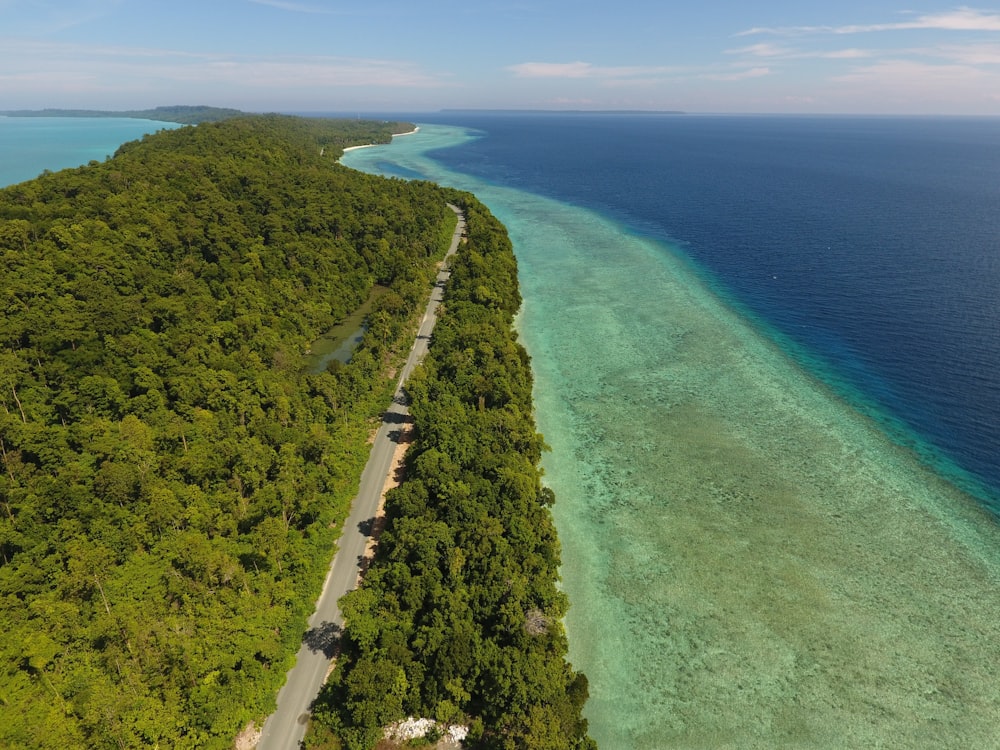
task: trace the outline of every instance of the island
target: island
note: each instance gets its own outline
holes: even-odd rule
[[[312,741],[331,747],[374,744],[385,726],[413,714],[468,725],[473,747],[590,747],[581,713],[587,680],[568,666],[561,617],[568,603],[557,588],[558,545],[537,467],[543,444],[532,420],[530,365],[510,325],[519,304],[514,256],[504,229],[473,196],[433,185],[364,175],[336,164],[344,146],[387,141],[411,124],[242,115],[150,135],[121,147],[109,161],[53,173],[0,190],[0,253],[6,270],[0,331],[0,614],[0,746],[31,748],[232,747],[236,736],[267,716],[302,639],[369,453],[369,437],[382,417],[457,220],[450,203],[468,217],[468,241],[459,249],[429,356],[408,387],[416,439],[402,486],[389,495],[386,525],[363,586],[343,600],[347,626],[336,670],[316,709]],[[348,362],[311,372],[306,361],[313,341],[368,300],[376,284],[387,289],[373,304],[364,337]]]
[[[247,114],[239,110],[199,105],[174,105],[172,106],[161,106],[149,109],[117,111],[107,110],[67,109],[49,108],[38,110],[19,110],[1,111],[0,115],[11,117],[66,117],[89,118],[123,118],[142,119],[183,124],[196,124],[208,122],[216,122]]]

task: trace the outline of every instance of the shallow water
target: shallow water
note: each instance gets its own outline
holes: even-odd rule
[[[421,152],[454,144],[469,136],[460,128],[424,127],[419,135],[346,155],[348,166],[399,174],[419,174],[475,192],[508,227],[518,255],[525,306],[518,325],[534,364],[538,423],[553,451],[545,457],[546,478],[558,495],[554,511],[563,547],[563,579],[573,606],[566,620],[573,663],[590,677],[590,731],[603,748],[997,747],[1000,697],[993,670],[1000,661],[1000,537],[995,524],[969,498],[931,472],[792,362],[709,292],[671,248],[642,238],[596,213],[444,170]]]
[[[93,160],[102,161],[113,154],[122,144],[159,130],[180,127],[179,124],[129,118],[0,117],[0,187],[35,178],[45,169],[52,171],[81,166]]]
[[[335,360],[343,364],[349,363],[355,350],[361,342],[367,330],[366,321],[373,305],[389,288],[377,285],[364,303],[313,343],[306,359],[306,367],[309,372],[316,373],[324,371],[331,362]]]
[[[876,420],[895,441],[920,452],[922,459],[1000,516],[1000,310],[1000,211],[1000,121],[990,118],[922,118],[548,115],[468,115],[446,124],[482,127],[490,136],[433,155],[445,168],[597,211],[654,240],[679,249],[709,288],[853,407]]]

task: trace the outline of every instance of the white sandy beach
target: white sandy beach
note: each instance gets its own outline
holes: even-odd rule
[[[343,152],[348,152],[368,148],[379,145],[386,145],[384,144],[363,144],[365,145],[352,146],[343,148]],[[415,134],[419,132],[420,129],[418,125],[414,130],[403,133],[392,134],[392,138],[406,136]]]

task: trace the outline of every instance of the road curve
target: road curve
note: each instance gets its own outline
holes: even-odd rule
[[[256,750],[299,750],[305,734],[310,708],[325,680],[333,650],[343,625],[343,619],[337,603],[344,594],[356,587],[366,547],[386,479],[391,469],[403,419],[408,414],[402,387],[413,369],[426,353],[445,285],[449,277],[448,260],[457,249],[465,230],[465,219],[459,208],[448,204],[459,218],[444,264],[438,274],[413,347],[401,372],[393,400],[376,434],[369,458],[360,480],[360,487],[338,543],[338,547],[294,665],[278,695],[276,711],[266,720]]]

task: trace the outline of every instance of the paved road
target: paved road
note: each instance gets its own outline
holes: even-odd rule
[[[308,623],[309,627],[292,668],[277,698],[277,709],[265,722],[256,750],[298,750],[304,737],[311,705],[324,683],[331,657],[344,621],[337,603],[341,596],[356,587],[362,560],[385,482],[391,469],[401,427],[407,412],[402,386],[416,365],[426,353],[449,272],[446,264],[438,275],[414,345],[402,370],[392,404],[385,414],[374,441],[369,458],[361,478],[359,492],[353,504],[315,611]],[[446,259],[456,251],[465,230],[465,222],[459,208],[448,205],[458,216],[458,222]]]

